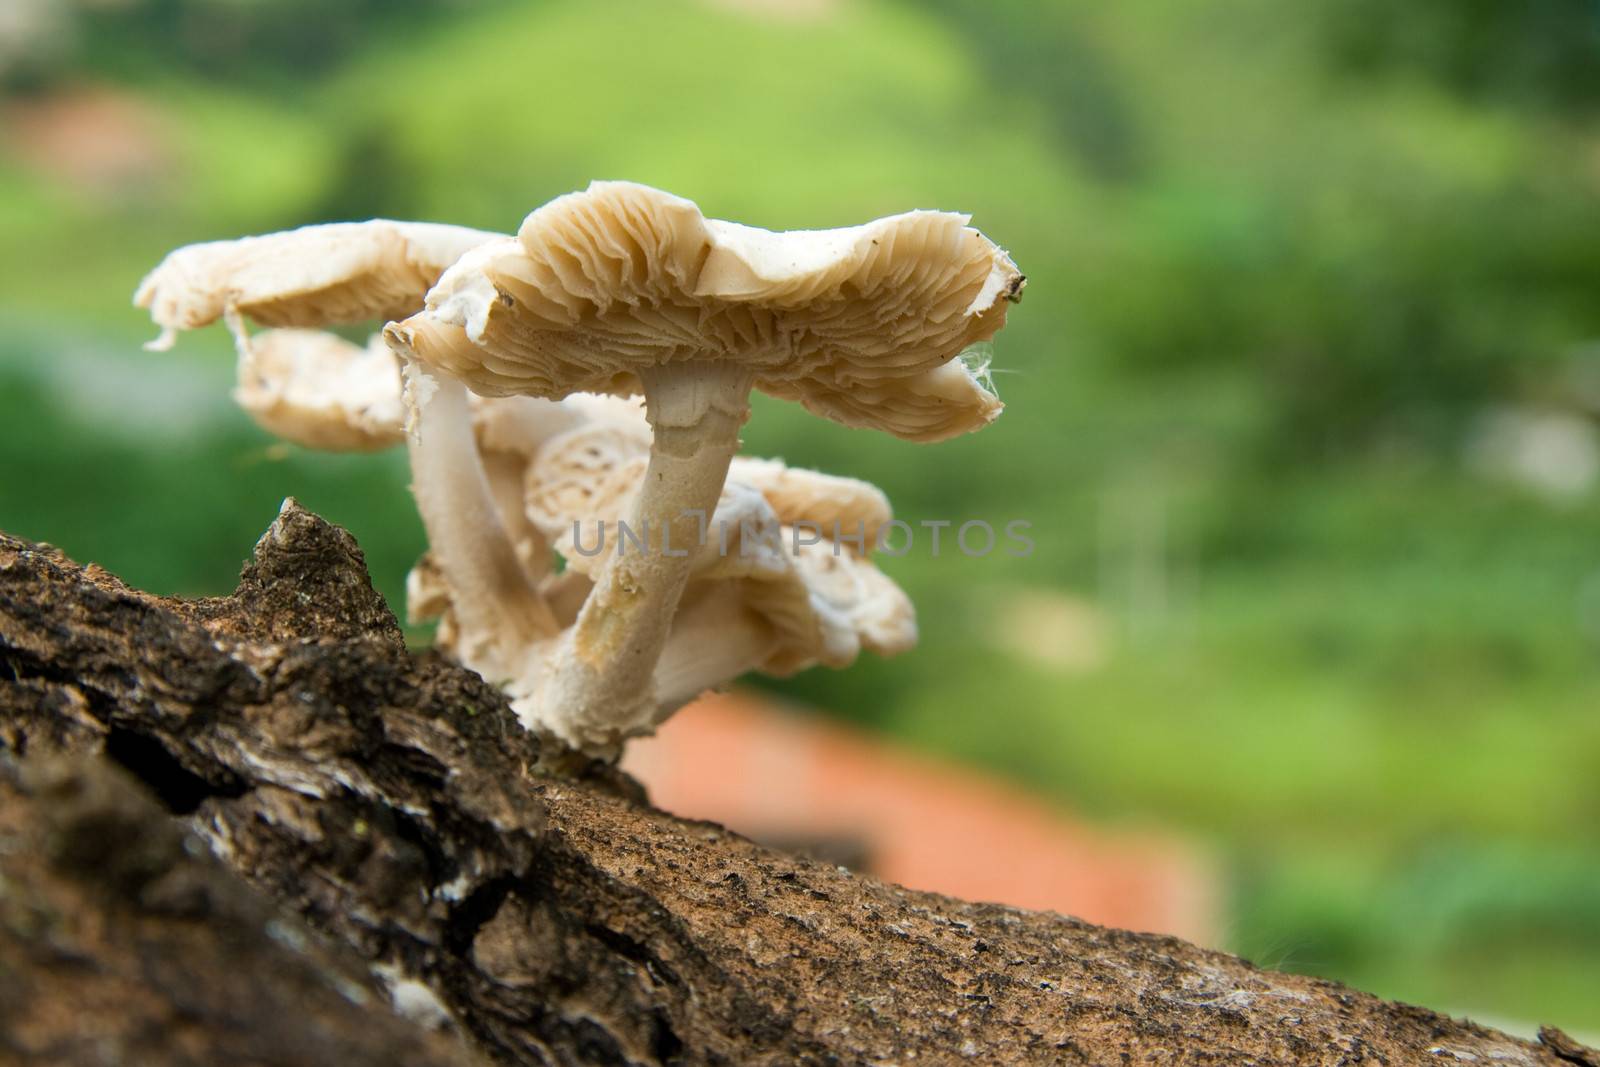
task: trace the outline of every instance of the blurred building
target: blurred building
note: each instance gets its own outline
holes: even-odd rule
[[[631,743],[624,765],[646,784],[656,805],[681,816],[709,819],[768,844],[810,852],[908,887],[1029,908],[1053,910],[1104,925],[1178,935],[1203,944],[1217,943],[1219,890],[1216,873],[1194,846],[1168,836],[1095,829],[1027,793],[988,776],[912,753],[863,731],[743,690],[709,696],[675,715],[655,737]]]

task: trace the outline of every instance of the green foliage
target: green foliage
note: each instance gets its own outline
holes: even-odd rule
[[[403,28],[411,30],[441,15],[455,15],[474,6],[473,0],[247,0],[131,0],[121,3],[96,3],[85,0],[51,0],[73,10],[75,49],[64,54],[52,77],[60,80],[76,72],[141,76],[157,70],[167,73],[179,71],[217,81],[252,82],[291,80],[324,72],[360,49],[374,33]]]
[[[100,563],[138,587],[173,595],[212,595],[231,590],[250,549],[288,495],[353,531],[361,541],[378,588],[396,605],[403,605],[404,576],[425,542],[408,494],[402,456],[325,456],[278,444],[226,406],[227,362],[201,375],[212,391],[201,410],[192,407],[207,391],[179,386],[187,372],[180,367],[162,366],[155,382],[141,382],[134,366],[96,382],[93,367],[72,344],[31,339],[22,362],[16,349],[0,351],[0,426],[27,427],[28,434],[0,433],[0,469],[27,474],[0,481],[0,528],[55,541],[78,559]],[[43,357],[56,373],[48,377],[24,371],[17,362],[34,363]],[[119,410],[123,404],[139,406],[130,414]]]
[[[1242,867],[1235,902],[1239,950],[1261,965],[1315,973],[1340,973],[1375,993],[1448,1004],[1486,997],[1504,1005],[1523,1003],[1543,1017],[1587,1018],[1593,1001],[1595,953],[1600,952],[1600,909],[1593,888],[1600,878],[1600,862],[1593,857],[1541,846],[1506,842],[1466,844],[1442,835],[1388,853],[1349,848],[1333,849],[1314,857],[1287,855],[1254,858]],[[1525,993],[1530,985],[1538,991],[1537,1003]],[[1531,954],[1528,945],[1545,946]]]
[[[1592,113],[1600,101],[1600,80],[1595,77],[1595,59],[1600,50],[1600,6],[1592,0],[1523,0],[1517,4],[1493,0],[1414,0],[1402,6],[1378,0],[1357,0],[1325,6],[1326,31],[1331,39],[1330,51],[1338,66],[1357,78],[1405,73],[1437,79],[1455,91],[1477,98],[1507,102],[1537,112]]]

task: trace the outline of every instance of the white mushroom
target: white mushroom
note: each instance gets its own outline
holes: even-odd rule
[[[479,455],[466,391],[459,388],[435,388],[435,383],[409,364],[405,370],[406,389],[413,409],[426,413],[408,439],[414,494],[426,528],[430,554],[454,592],[453,607],[460,658],[493,683],[528,674],[526,659],[560,627],[538,591],[501,517],[500,508]]]
[[[610,750],[620,738],[648,727],[658,701],[650,683],[687,580],[699,524],[718,502],[754,387],[794,400],[827,417],[917,440],[934,440],[981,427],[998,415],[1000,404],[956,358],[966,347],[994,336],[1024,281],[1012,262],[959,215],[916,211],[848,229],[776,233],[705,218],[692,202],[633,183],[605,182],[553,201],[529,215],[516,238],[486,243],[464,256],[428,295],[427,310],[385,329],[395,350],[487,395],[564,396],[574,392],[643,392],[653,435],[648,467],[629,522],[653,541],[651,552],[613,555],[573,627],[561,634],[559,651],[543,660],[547,678],[521,710],[534,722],[595,750]]]
[[[399,444],[402,439],[402,412],[399,362],[378,336],[365,349],[330,333],[315,330],[279,329],[260,334],[241,350],[234,399],[260,426],[279,437],[310,448],[329,451],[373,451]]]
[[[147,309],[164,333],[148,347],[169,348],[177,331],[199,328],[236,313],[269,327],[309,327],[399,318],[415,312],[440,274],[465,252],[501,235],[448,225],[371,220],[367,222],[314,225],[275,234],[185,246],[169,254],[142,282],[134,297],[135,306]]]
[[[759,490],[782,522],[789,525],[805,524],[831,540],[854,545],[864,554],[875,550],[882,528],[893,518],[888,500],[876,486],[864,481],[806,469],[789,467],[780,460],[738,456],[730,464],[729,480],[749,485]]]
[[[531,213],[515,239],[453,227],[381,221],[330,225],[174,251],[137,291],[170,344],[173,332],[225,319],[240,342],[240,401],[268,429],[321,448],[379,448],[396,437],[391,367],[330,336],[281,330],[250,340],[244,319],[275,327],[307,327],[410,314],[384,330],[389,347],[407,358],[403,392],[416,498],[431,540],[429,565],[413,576],[418,612],[448,611],[446,635],[464,661],[496,680],[516,679],[522,717],[598,753],[647,728],[693,684],[747,662],[771,670],[849,659],[860,646],[893,650],[912,639],[909,606],[877,594],[894,587],[862,559],[889,512],[871,486],[744,460],[740,480],[725,486],[752,387],[798,401],[821,415],[914,440],[936,440],[986,425],[1001,405],[957,355],[996,333],[1024,281],[1006,255],[955,214],[916,211],[844,230],[775,233],[704,218],[691,202],[631,183],[598,183]],[[650,552],[603,554],[603,567],[550,577],[541,518],[580,509],[574,493],[625,494],[630,526],[650,543]],[[755,516],[763,529],[810,523],[837,538],[825,563],[815,548],[766,561],[707,564],[702,528],[719,507]],[[592,469],[566,483],[540,482],[545,504],[520,499],[529,457],[554,455],[560,434],[607,419],[637,455],[625,471]],[[737,616],[744,644],[724,644],[724,663],[694,666],[686,643],[669,646],[682,600],[681,634]],[[574,393],[644,393],[648,442],[629,403]],[[861,534],[856,553],[840,547]]]
[[[690,579],[654,675],[654,724],[691,698],[751,670],[782,676],[819,664],[836,668],[848,666],[863,648],[887,656],[909,649],[916,641],[915,612],[902,590],[863,557],[891,513],[884,494],[869,483],[786,466],[780,461],[736,456],[715,511],[707,517],[707,536],[696,546]],[[620,551],[639,551],[618,532],[646,476],[650,438],[637,413],[606,413],[550,439],[528,465],[526,497],[529,517],[568,562],[569,572],[599,578],[608,559]],[[833,532],[842,530],[849,541],[834,541]]]
[[[401,444],[406,435],[400,361],[379,335],[373,335],[365,349],[321,330],[275,329],[250,337],[240,348],[235,400],[266,431],[305,447],[327,451],[374,451]],[[491,398],[471,397],[472,423],[484,474],[505,534],[524,570],[535,579],[549,571],[549,544],[525,516],[523,485],[527,457],[544,438],[578,423],[583,407],[523,397]]]
[[[789,467],[776,460],[736,457],[691,575],[654,674],[654,724],[695,696],[751,670],[784,676],[815,665],[847,667],[863,649],[889,656],[911,647],[916,641],[915,617],[908,597],[855,550],[872,548],[872,535],[890,516],[887,499],[869,483]],[[618,522],[626,516],[645,474],[651,437],[639,406],[615,398],[576,394],[557,405],[562,414],[538,419],[570,427],[532,447],[525,474],[527,517],[567,561],[565,574],[543,578],[538,589],[562,625],[570,625],[618,542]],[[439,618],[438,646],[462,659],[464,654],[451,607],[454,593],[426,556],[409,576],[408,603],[413,622]],[[480,422],[479,438],[528,440],[541,434],[524,432],[489,403],[483,409],[501,424],[491,435]],[[539,681],[506,678],[519,705]],[[818,536],[833,531],[835,522],[849,540],[842,544]]]
[[[300,435],[306,406],[284,398],[303,397],[297,383],[334,391],[359,383],[306,366],[315,351],[354,363],[344,343],[327,335],[282,334],[252,339],[244,331],[245,317],[267,326],[312,327],[404,316],[421,308],[427,290],[459,255],[501,235],[451,226],[378,220],[305,227],[283,233],[189,246],[173,252],[145,279],[134,298],[164,330],[155,346],[170,344],[174,332],[225,320],[235,334],[240,354],[241,403],[256,404],[292,439],[311,440],[338,436],[325,420],[320,435]],[[538,566],[546,548],[529,540],[530,529],[516,508],[508,512],[512,529],[501,518],[497,498],[508,495],[500,471],[486,469],[474,439],[473,414],[464,392],[444,388],[435,399],[431,381],[410,375],[413,411],[428,397],[433,418],[409,438],[414,494],[428,534],[433,559],[456,592],[456,622],[475,665],[487,673],[514,674],[531,646],[555,633],[558,627],[525,568]],[[340,395],[320,413],[332,417],[351,414],[352,395]],[[511,496],[520,492],[520,469],[509,485]],[[275,384],[283,397],[270,399]]]

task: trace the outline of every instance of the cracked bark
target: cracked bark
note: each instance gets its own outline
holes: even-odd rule
[[[324,940],[208,856],[204,844],[182,831],[148,793],[104,759],[0,762],[0,1062],[36,1064],[137,1064],[141,1067],[192,1067],[230,1063],[283,1067],[306,1064],[348,1064],[354,1067],[443,1067],[474,1062],[457,1041],[425,1032],[385,1009],[389,998],[360,958]]]
[[[650,809],[628,779],[522,732],[497,691],[440,658],[409,654],[349,535],[289,503],[262,540],[232,597],[193,601],[151,597],[41,546],[0,536],[0,745],[16,763],[102,752],[146,785],[175,820],[260,894],[356,959],[429,987],[480,1056],[506,1064],[1204,1063],[1401,1064],[1459,1061],[1562,1067],[1593,1054],[1553,1034],[1540,1045],[1312,978],[1279,974],[1169,938],[1099,928],[1067,918],[917,893],[759,847],[712,824],[681,820]],[[26,958],[16,968],[22,983],[43,981]]]

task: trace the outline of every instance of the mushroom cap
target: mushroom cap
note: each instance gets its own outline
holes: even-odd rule
[[[479,394],[560,397],[575,392],[637,392],[640,369],[699,360],[729,361],[751,369],[756,387],[847,425],[874,428],[913,440],[936,440],[979,428],[999,414],[1001,404],[956,357],[998,332],[1025,282],[1008,256],[958,214],[918,210],[839,230],[773,232],[704,217],[691,201],[629,182],[594,182],[586,191],[561,196],[528,215],[517,236],[488,242],[463,255],[429,292],[425,310],[385,329],[396,349],[460,378]]]
[[[882,491],[866,481],[786,465],[781,460],[736,456],[730,465],[729,479],[752,487],[761,492],[781,523],[788,525],[810,524],[816,526],[827,538],[852,539],[861,534],[862,553],[872,552],[880,531],[893,517],[890,502]]]
[[[869,483],[786,466],[779,461],[736,456],[697,559],[683,608],[728,586],[736,587],[736,601],[773,629],[778,641],[758,669],[783,676],[814,665],[847,667],[863,649],[891,656],[912,647],[918,638],[914,610],[908,596],[865,557],[829,537],[837,526],[847,536],[864,527],[867,547],[891,515],[886,497]],[[648,466],[649,429],[635,411],[620,419],[603,417],[553,437],[528,466],[526,480],[528,516],[567,560],[569,572],[595,578],[622,542],[615,523],[628,515]],[[811,524],[823,533],[820,541],[795,537],[797,523]]]
[[[173,332],[206,326],[233,310],[267,327],[307,327],[401,317],[416,312],[438,277],[466,251],[502,235],[449,225],[373,220],[364,222],[323,224],[260,236],[190,245],[173,251],[143,280],[134,297],[135,306],[148,309],[164,334],[152,347],[170,346]]]
[[[553,541],[571,547],[573,522],[590,529],[601,519],[611,524],[628,516],[631,500],[643,479],[652,437],[640,405],[615,398],[575,394],[559,406],[581,405],[584,421],[547,439],[532,455],[525,477],[528,518]],[[780,460],[735,455],[726,482],[757,490],[781,525],[814,527],[824,536],[853,544],[860,533],[862,554],[873,551],[880,529],[893,518],[889,501],[880,489],[865,481],[786,465]]]
[[[375,451],[400,443],[403,435],[400,370],[395,355],[376,337],[364,348],[327,332],[312,330],[284,329],[263,332],[241,348],[234,399],[260,426],[275,435],[306,447],[330,451]]]
[[[373,335],[364,349],[324,330],[270,329],[241,343],[235,399],[266,430],[298,444],[330,451],[367,451],[398,444],[403,438],[407,413],[399,361],[380,335]],[[471,394],[474,433],[486,461],[502,456],[525,462],[551,437],[595,418],[633,419],[644,426],[643,406],[638,400],[581,394],[557,402],[522,396],[488,398]]]
[[[591,528],[596,521],[608,520],[612,524],[628,515],[628,505],[644,477],[651,438],[647,424],[606,420],[584,425],[553,438],[527,468],[524,478],[524,496],[528,518],[546,537],[567,546],[563,554],[571,559],[574,554],[570,544],[574,521]]]
[[[829,538],[813,541],[797,539],[795,527],[780,522],[767,499],[752,486],[730,481],[712,521],[724,536],[713,538],[699,561],[690,588],[736,585],[742,605],[773,630],[777,640],[757,670],[783,677],[818,664],[834,668],[849,667],[863,649],[888,657],[914,647],[918,634],[913,604],[903,590],[869,561]]]
[[[524,396],[484,397],[471,394],[475,430],[481,449],[517,454],[525,459],[533,459],[551,438],[587,423],[602,421],[633,422],[645,430],[648,445],[648,431],[641,399],[587,394],[574,394],[560,401]]]
[[[417,626],[437,620],[441,621],[440,631],[435,642],[447,648],[455,642],[455,625],[451,608],[453,596],[448,580],[431,553],[425,552],[409,572],[406,579],[406,620],[409,625]]]
[[[783,677],[818,663],[835,669],[849,666],[863,649],[886,658],[914,648],[918,635],[914,608],[907,594],[873,564],[831,541],[794,543],[790,527],[781,528],[785,543],[792,547],[793,572],[777,579],[746,584],[745,602],[786,638],[761,667],[762,672]]]

